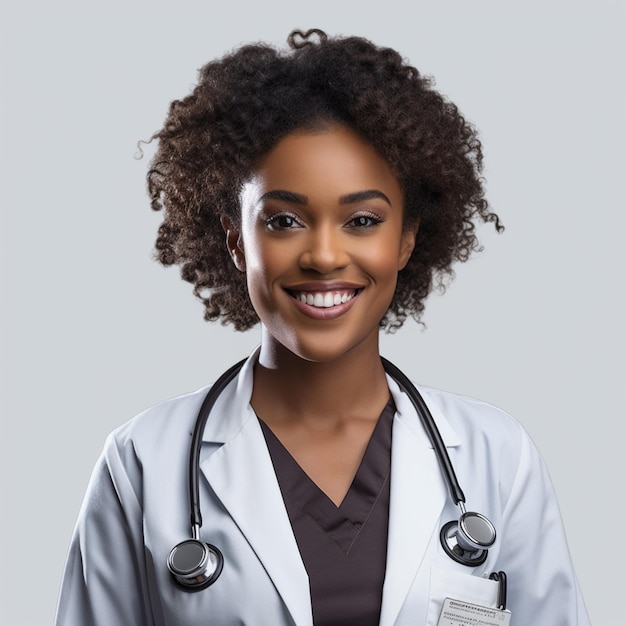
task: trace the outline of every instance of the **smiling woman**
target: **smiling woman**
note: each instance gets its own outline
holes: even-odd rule
[[[391,171],[402,189],[405,225],[420,223],[415,253],[398,279],[398,285],[381,325],[387,328],[399,328],[409,315],[419,320],[424,307],[424,301],[434,286],[443,287],[455,261],[464,261],[480,247],[474,231],[476,222],[493,222],[498,230],[502,228],[496,215],[490,211],[483,192],[481,144],[472,126],[460,115],[455,105],[445,100],[415,68],[407,65],[397,51],[377,47],[358,37],[330,39],[321,31],[313,30],[304,35],[297,30],[289,36],[290,54],[262,44],[248,45],[201,68],[198,84],[188,97],[172,102],[165,126],[153,136],[160,142],[147,179],[153,209],[166,211],[156,247],[159,260],[166,265],[180,264],[183,278],[194,284],[194,292],[205,304],[205,319],[232,323],[238,331],[250,328],[260,321],[248,295],[246,278],[236,272],[223,246],[219,222],[226,219],[236,226],[240,223],[240,190],[262,159],[286,136],[297,131],[318,131],[334,124],[349,128],[385,162],[378,165]]]
[[[202,68],[194,93],[171,105],[148,176],[153,208],[165,211],[156,246],[161,263],[178,265],[205,305],[205,317],[231,323],[240,331],[261,323],[261,345],[244,363],[233,367],[211,387],[155,406],[113,433],[95,470],[72,542],[58,610],[57,625],[153,624],[166,625],[227,624],[405,626],[460,623],[491,614],[495,623],[528,625],[585,626],[589,623],[569,556],[555,497],[539,454],[519,424],[502,411],[480,402],[414,385],[379,353],[379,330],[399,328],[410,315],[419,320],[427,294],[478,247],[474,226],[483,220],[501,226],[483,196],[481,147],[475,132],[457,110],[395,52],[359,38],[330,38],[316,30],[289,36],[290,50],[283,53],[262,44],[246,46]],[[470,503],[483,513],[467,511],[456,472],[471,491]]]

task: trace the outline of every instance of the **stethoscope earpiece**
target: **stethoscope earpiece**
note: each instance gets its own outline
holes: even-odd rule
[[[211,585],[219,576],[222,570],[224,561],[223,556],[219,549],[212,545],[196,539],[188,539],[177,544],[170,552],[168,559],[168,568],[174,580],[179,586],[187,591],[195,591],[203,589]]]
[[[488,554],[488,550],[494,543],[496,539],[496,532],[494,526],[485,516],[475,512],[467,512],[462,509],[462,514],[458,521],[450,521],[442,527],[440,534],[441,544],[447,555],[460,564],[472,567],[478,566],[485,562]]]

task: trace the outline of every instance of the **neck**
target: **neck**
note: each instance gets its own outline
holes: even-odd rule
[[[252,407],[265,422],[310,421],[331,423],[360,416],[378,417],[389,397],[386,377],[378,351],[378,342],[360,346],[336,358],[322,361],[306,360],[274,342],[263,341],[258,362],[255,368]]]

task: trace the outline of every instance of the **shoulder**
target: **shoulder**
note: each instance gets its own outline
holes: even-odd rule
[[[172,455],[168,451],[174,449],[179,450],[181,445],[187,446],[191,436],[199,409],[210,387],[204,387],[195,391],[168,399],[152,406],[137,415],[110,433],[105,444],[105,455],[114,449],[125,454],[131,454],[140,459],[161,454]]]
[[[434,414],[436,420],[443,418],[462,440],[466,440],[478,437],[486,437],[492,439],[514,438],[527,437],[527,433],[516,419],[499,407],[481,400],[428,387],[418,386],[419,390],[428,406]]]
[[[458,449],[461,454],[478,454],[488,449],[496,454],[504,448],[515,456],[519,456],[521,448],[531,444],[529,436],[519,422],[505,411],[487,402],[468,397],[413,383],[415,389],[426,405],[434,420],[446,447]],[[388,384],[395,403],[399,419],[413,434],[420,441],[426,438],[428,429],[423,420],[426,416],[421,416],[422,411],[414,404],[420,399],[413,397],[407,380],[401,389],[398,382],[388,375]]]
[[[503,501],[507,501],[518,485],[526,483],[530,475],[537,480],[547,472],[540,454],[531,438],[520,422],[505,411],[487,402],[464,396],[425,387],[418,387],[442,433],[459,476],[480,474],[485,485],[491,492],[498,491]]]

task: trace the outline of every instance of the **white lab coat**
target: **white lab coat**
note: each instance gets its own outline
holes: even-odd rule
[[[202,538],[220,548],[226,558],[222,575],[210,588],[190,594],[173,585],[166,564],[170,548],[190,535],[187,469],[190,436],[206,388],[152,407],[111,434],[95,468],[76,527],[67,562],[56,619],[57,626],[203,625],[312,626],[309,586],[260,426],[250,405],[253,356],[215,404],[204,433],[201,460]],[[434,452],[409,398],[389,379],[397,411],[393,422],[391,483],[387,563],[380,626],[436,626],[445,597],[495,607],[498,584],[485,578],[491,571],[506,570],[509,581],[508,603],[514,626],[588,626],[588,619],[569,555],[558,508],[548,474],[529,436],[512,417],[485,403],[429,389],[420,389],[437,423],[466,496],[468,508],[485,514],[494,523],[499,536],[485,564],[473,569],[453,562],[440,548],[439,531],[444,523],[459,516],[451,501]]]

